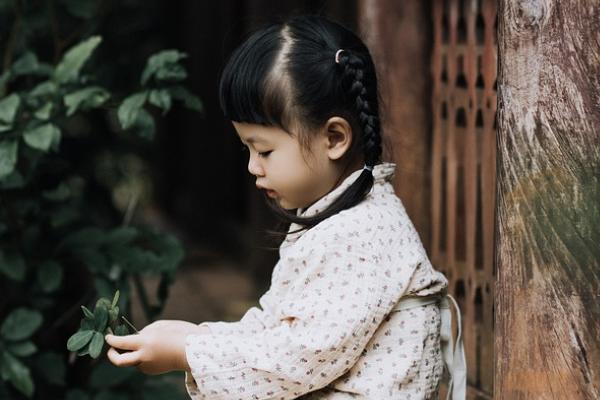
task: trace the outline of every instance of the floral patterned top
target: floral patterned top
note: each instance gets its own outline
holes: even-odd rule
[[[435,399],[444,368],[440,346],[440,309],[436,303],[397,312],[393,307],[404,295],[423,296],[447,291],[448,279],[432,267],[416,231],[391,183],[396,164],[383,162],[373,168],[374,185],[367,197],[359,204],[330,217],[308,230],[288,234],[279,249],[280,258],[273,270],[270,288],[259,300],[260,307],[253,307],[237,322],[205,322],[201,324],[210,328],[211,334],[191,334],[186,337],[186,357],[191,369],[184,380],[191,399],[335,399]],[[339,186],[304,210],[298,208],[297,215],[312,215],[322,210],[358,178],[363,170],[357,170],[347,177]],[[300,227],[292,222],[289,233]]]

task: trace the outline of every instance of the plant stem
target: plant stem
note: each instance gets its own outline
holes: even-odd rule
[[[125,316],[121,316],[122,320],[137,333],[139,333],[139,332],[133,325],[133,324],[128,321]]]

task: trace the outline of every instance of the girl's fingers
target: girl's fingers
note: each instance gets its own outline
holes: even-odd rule
[[[111,346],[119,349],[128,350],[136,350],[140,348],[140,335],[132,335],[118,336],[109,334],[105,336],[106,342]]]
[[[114,365],[118,367],[127,367],[139,365],[141,361],[140,359],[140,355],[139,351],[135,351],[127,352],[120,354],[117,352],[115,348],[111,347],[107,352],[107,356]]]

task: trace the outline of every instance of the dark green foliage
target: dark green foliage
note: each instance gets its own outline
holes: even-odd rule
[[[20,0],[0,0],[0,151],[0,347],[0,398],[133,399],[160,398],[161,389],[145,393],[146,377],[136,371],[122,371],[107,366],[103,359],[105,333],[129,334],[120,313],[130,314],[131,292],[137,289],[147,319],[157,318],[165,303],[169,288],[184,252],[177,238],[146,226],[135,218],[136,205],[141,208],[151,198],[146,159],[151,152],[156,120],[177,105],[201,112],[202,102],[181,85],[187,74],[183,65],[186,55],[177,50],[160,50],[162,46],[149,34],[162,16],[156,3],[134,0],[126,4],[83,0],[63,0],[51,2],[27,2]],[[161,278],[155,302],[151,301],[139,279],[146,274]],[[179,397],[176,390],[154,377],[153,384],[170,388],[173,398]],[[112,376],[99,385],[98,376]],[[130,51],[138,46],[148,51]],[[133,26],[143,31],[131,32]],[[117,290],[121,297],[112,297]]]

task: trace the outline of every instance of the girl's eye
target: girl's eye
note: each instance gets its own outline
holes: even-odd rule
[[[261,152],[257,153],[259,154],[259,156],[263,157],[267,157],[272,151],[269,151],[265,152]]]

